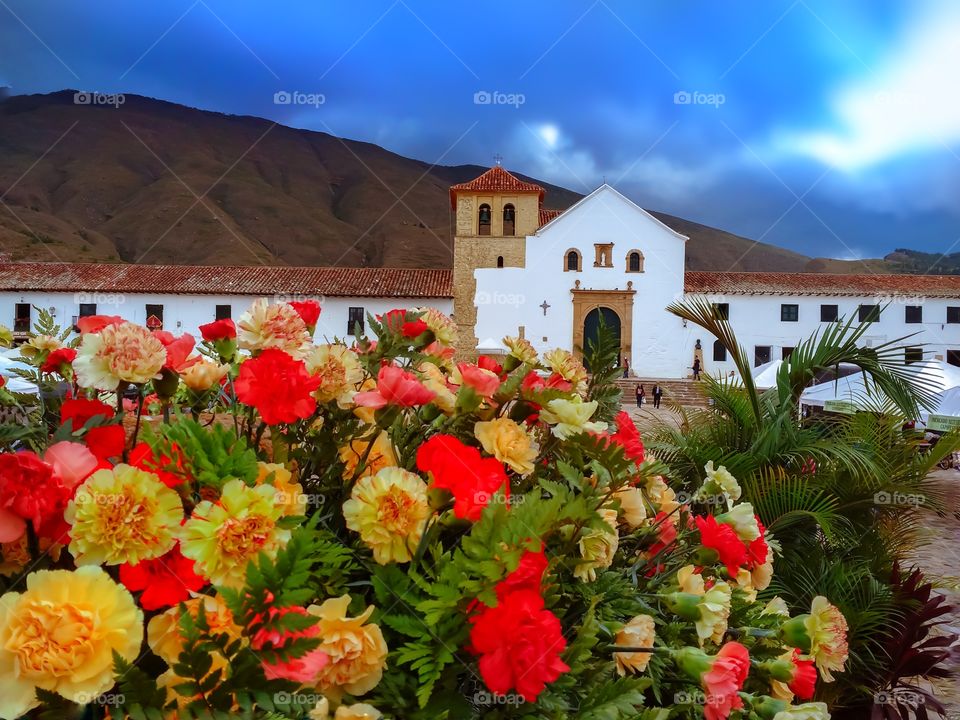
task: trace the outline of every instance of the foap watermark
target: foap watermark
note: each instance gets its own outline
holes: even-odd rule
[[[72,699],[80,705],[95,705],[105,707],[118,707],[123,705],[126,700],[124,695],[120,693],[104,693],[98,694],[86,693],[82,693]]]
[[[708,704],[712,704],[721,705],[730,700],[730,696],[719,694],[706,694],[701,691],[681,691],[673,695],[674,705],[697,705],[704,706]]]
[[[323,701],[324,697],[322,694],[289,692],[282,691],[273,694],[273,702],[278,705],[287,706],[294,706],[314,708]]]
[[[79,91],[74,94],[74,105],[101,106],[110,106],[118,108],[125,103],[125,95],[120,93],[104,93],[88,91]]]
[[[726,103],[726,99],[724,93],[710,93],[698,91],[688,91],[682,90],[674,93],[673,98],[674,105],[701,105],[712,106],[716,108]]]
[[[326,98],[324,94],[320,93],[310,93],[299,91],[287,91],[283,90],[275,93],[273,97],[273,101],[275,105],[286,105],[309,106],[317,108],[326,103]]]
[[[524,697],[515,693],[497,694],[484,690],[479,690],[473,694],[472,698],[473,704],[484,706],[498,705],[505,706],[516,706],[523,705],[525,701]]]
[[[675,501],[681,504],[688,504],[693,503],[707,505],[726,506],[728,502],[726,496],[722,494],[714,494],[692,493],[684,491],[676,492]]]
[[[474,503],[479,506],[498,505],[515,506],[521,504],[525,501],[525,496],[521,495],[517,495],[511,498],[500,492],[478,491],[474,493]]]
[[[511,106],[517,109],[526,102],[525,94],[519,93],[509,93],[496,90],[491,91],[483,90],[479,90],[473,94],[473,101],[475,105]]]
[[[892,493],[884,491],[874,494],[874,503],[878,505],[891,505],[917,507],[924,505],[927,501],[923,494],[895,492]]]
[[[915,708],[925,705],[925,698],[922,694],[910,691],[897,692],[883,691],[874,694],[874,705],[900,705]]]
[[[126,303],[126,295],[118,293],[81,292],[74,295],[74,303],[79,305],[82,304],[93,304],[97,306],[118,306]]]
[[[873,297],[874,302],[884,305],[895,304],[913,306],[919,306],[927,303],[927,297],[923,296],[915,295],[885,294],[878,294]]]
[[[282,506],[295,506],[304,505],[308,507],[322,505],[325,501],[325,495],[318,493],[295,493],[279,490],[275,493],[274,500],[275,504]]]
[[[74,497],[74,502],[79,506],[87,505],[110,506],[119,505],[127,502],[127,498],[123,494],[115,493],[99,493],[81,489]]]
[[[474,302],[476,306],[482,306],[497,305],[518,308],[526,303],[526,299],[525,295],[517,293],[478,291],[475,296]]]
[[[295,293],[280,293],[273,295],[273,301],[277,303],[304,302],[309,301],[315,301],[322,305],[325,303],[325,296],[321,295],[311,295]]]

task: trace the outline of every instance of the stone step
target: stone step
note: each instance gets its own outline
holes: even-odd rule
[[[618,379],[617,383],[623,394],[623,403],[629,405],[635,404],[635,388],[638,383],[642,384],[646,393],[644,404],[652,404],[652,394],[651,389],[654,384],[658,384],[663,390],[663,402],[675,402],[685,406],[707,407],[707,403],[702,384],[691,379],[631,378],[626,379]]]

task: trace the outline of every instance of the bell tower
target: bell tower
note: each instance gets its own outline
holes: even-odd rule
[[[480,268],[525,267],[526,236],[534,233],[540,225],[540,210],[545,190],[538,185],[518,179],[498,164],[472,181],[452,186],[450,190],[451,202],[455,215],[453,276],[454,296],[453,316],[459,331],[458,352],[463,357],[474,357],[478,340],[475,334],[477,311],[475,303],[476,285],[474,270]]]

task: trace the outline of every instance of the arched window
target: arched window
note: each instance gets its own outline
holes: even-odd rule
[[[497,268],[503,268],[504,266],[504,260],[503,256],[498,256],[497,261]]]
[[[637,273],[644,272],[644,255],[638,250],[631,250],[627,255],[627,272],[632,272]]]
[[[506,204],[503,209],[503,236],[511,236],[515,234],[515,207],[511,204]]]
[[[725,362],[727,359],[727,351],[723,342],[718,339],[713,343],[713,360],[716,362]]]
[[[581,257],[579,252],[574,249],[570,249],[565,255],[564,271],[581,272]]]
[[[491,235],[491,207],[487,204],[481,204],[479,208],[478,229],[478,235]]]

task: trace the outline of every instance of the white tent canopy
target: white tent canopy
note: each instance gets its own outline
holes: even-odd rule
[[[777,381],[777,375],[784,361],[780,359],[776,359],[767,363],[754,367],[751,372],[755,387],[762,390],[774,387]]]
[[[941,393],[938,405],[931,413],[922,409],[920,420],[930,429],[944,432],[960,427],[960,387],[952,387]]]
[[[4,388],[11,392],[22,393],[30,393],[34,394],[38,392],[38,388],[35,384],[23,379],[13,372],[14,369],[30,369],[29,365],[19,359],[19,351],[16,349],[7,350],[0,353],[0,376],[4,376],[5,382]]]
[[[811,386],[801,394],[800,404],[824,408],[828,411],[843,412],[855,412],[859,410],[890,410],[891,402],[863,372]],[[910,370],[918,380],[941,395],[953,388],[960,388],[960,369],[941,360],[925,360],[911,365]]]
[[[508,352],[508,348],[500,341],[493,338],[488,338],[478,343],[476,349],[481,352],[496,353],[504,353]]]

